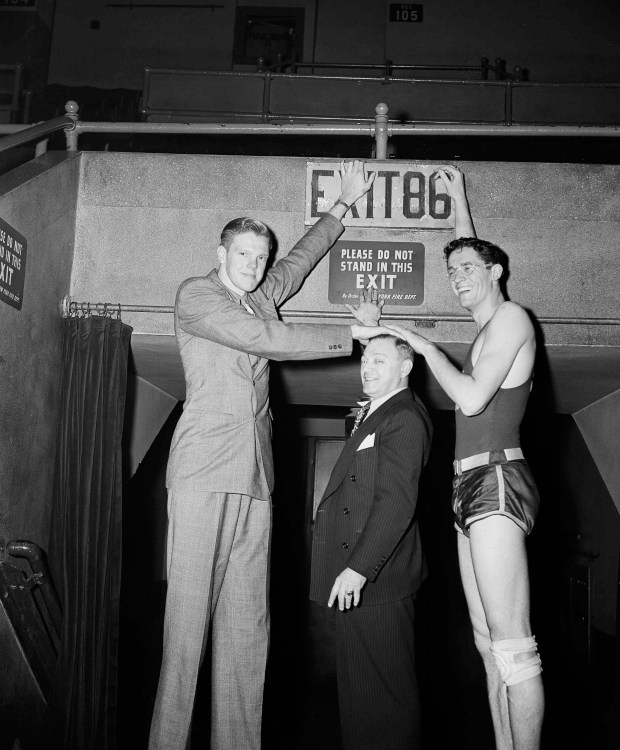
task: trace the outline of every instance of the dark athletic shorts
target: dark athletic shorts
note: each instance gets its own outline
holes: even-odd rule
[[[455,528],[469,537],[468,527],[476,521],[494,515],[502,515],[511,519],[527,534],[531,533],[539,508],[539,496],[528,464],[523,459],[492,464],[472,469],[454,477],[453,484],[452,506],[455,514]]]

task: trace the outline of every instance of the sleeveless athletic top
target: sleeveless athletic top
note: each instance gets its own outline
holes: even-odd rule
[[[532,378],[530,377],[521,385],[509,389],[500,388],[480,414],[466,417],[457,406],[455,413],[456,423],[456,437],[455,458],[460,459],[488,451],[520,447],[520,426],[529,396]],[[473,370],[471,358],[473,343],[466,358],[463,370],[464,374],[471,374]]]

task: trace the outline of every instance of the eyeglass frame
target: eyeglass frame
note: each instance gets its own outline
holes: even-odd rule
[[[495,263],[476,264],[470,261],[467,261],[457,266],[452,268],[448,268],[446,272],[449,280],[451,281],[455,278],[459,271],[465,276],[468,277],[472,275],[474,268],[487,268],[492,267]],[[464,270],[464,267],[469,267],[472,269],[468,271]]]

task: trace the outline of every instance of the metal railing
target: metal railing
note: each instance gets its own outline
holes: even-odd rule
[[[280,124],[298,122],[368,122],[372,105],[378,101],[387,101],[395,124],[480,124],[505,126],[526,125],[615,125],[620,123],[620,83],[552,83],[523,81],[520,75],[496,73],[496,80],[480,79],[375,77],[287,73],[157,69],[146,67],[140,111],[143,119],[156,122],[274,122]]]
[[[423,124],[396,124],[389,121],[387,104],[381,103],[376,106],[374,122],[358,123],[303,124],[299,123],[129,123],[83,122],[79,120],[77,102],[70,101],[65,105],[66,115],[29,127],[9,126],[11,134],[0,139],[0,152],[37,140],[37,155],[44,153],[49,135],[60,130],[65,130],[67,151],[77,151],[79,134],[84,133],[106,133],[231,134],[310,134],[317,135],[334,134],[361,135],[375,139],[375,159],[386,159],[388,138],[397,135],[459,135],[476,136],[487,135],[510,136],[597,136],[620,137],[620,126],[552,126],[514,125],[510,127],[491,125],[427,123]],[[62,306],[64,315],[84,313],[85,309],[101,309],[103,314],[110,311],[173,313],[171,306],[76,302],[66,296]],[[394,313],[386,316],[393,320],[408,319],[423,325],[433,326],[440,322],[470,322],[469,316],[437,314],[415,315]],[[568,318],[539,318],[540,323],[562,325],[620,325],[620,318]],[[347,313],[311,311],[285,311],[284,315],[291,318],[336,317],[345,316]]]
[[[413,65],[397,64],[388,58],[384,63],[378,64],[304,62],[291,59],[284,59],[282,55],[278,54],[276,63],[266,64],[264,59],[259,57],[256,70],[260,72],[290,73],[296,74],[301,70],[309,70],[312,75],[317,70],[345,70],[353,72],[362,70],[367,71],[376,71],[384,77],[392,77],[396,71],[419,72],[443,72],[472,73],[477,74],[480,80],[488,80],[490,73],[494,74],[495,80],[524,80],[525,70],[520,66],[515,66],[512,73],[506,70],[506,61],[500,58],[496,58],[494,64],[490,63],[489,58],[481,56],[479,65],[431,65]]]
[[[58,131],[65,130],[67,142],[67,150],[77,150],[77,137],[74,141],[70,133],[75,133],[77,125],[77,104],[69,101],[66,106],[67,114],[32,126],[10,126],[6,128],[0,127],[0,132],[11,132],[0,139],[0,152],[31,143],[36,140],[35,156],[39,156],[46,152],[49,136]],[[76,146],[71,149],[70,144]]]
[[[176,123],[88,122],[79,120],[79,106],[76,102],[70,101],[65,105],[66,115],[29,127],[9,126],[11,134],[0,139],[0,152],[37,140],[36,156],[46,153],[48,136],[57,131],[65,130],[67,151],[78,151],[78,137],[83,133],[152,134],[271,135],[336,135],[365,136],[375,140],[374,158],[382,160],[387,158],[388,138],[396,136],[464,136],[539,137],[543,136],[564,137],[620,137],[620,125],[606,126],[562,125],[518,125],[451,123],[396,123],[389,120],[388,107],[384,102],[375,106],[375,117],[364,122],[276,123]]]

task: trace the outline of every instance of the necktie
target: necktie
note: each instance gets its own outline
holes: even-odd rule
[[[356,416],[355,421],[353,428],[351,432],[351,436],[353,435],[365,417],[369,410],[372,401],[368,401],[360,408]]]
[[[240,300],[243,306],[250,314],[255,315],[254,311],[252,309],[246,301],[242,299],[243,300]]]

